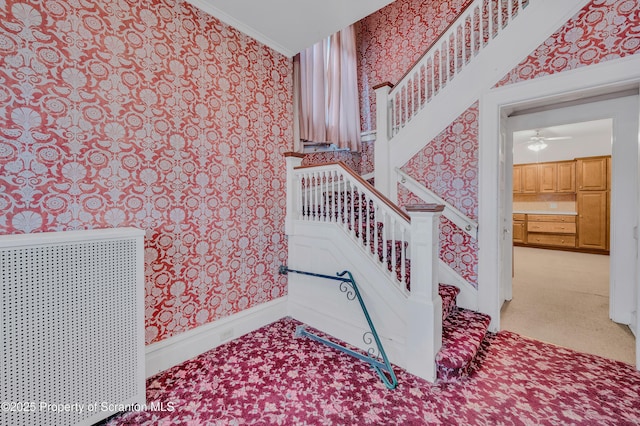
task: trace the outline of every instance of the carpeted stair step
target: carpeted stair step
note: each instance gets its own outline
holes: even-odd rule
[[[468,375],[471,364],[477,353],[489,327],[490,319],[488,315],[458,307],[443,321],[442,340],[442,347],[436,357],[436,361],[438,372],[438,380],[442,382],[455,382]]]
[[[442,317],[443,321],[456,309],[457,305],[457,297],[460,292],[459,288],[454,286],[440,283],[439,286],[439,294],[442,300]]]

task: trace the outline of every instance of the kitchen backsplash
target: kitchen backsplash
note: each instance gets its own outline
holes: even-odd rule
[[[521,212],[533,211],[538,212],[542,211],[551,213],[558,212],[576,212],[576,201],[555,201],[551,202],[547,201],[513,201],[513,211],[516,212],[523,211]]]

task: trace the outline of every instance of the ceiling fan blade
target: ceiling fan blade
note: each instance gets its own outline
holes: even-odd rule
[[[572,139],[572,136],[564,136],[560,137],[545,137],[542,139],[547,140],[551,140],[549,141],[557,140],[561,140]]]

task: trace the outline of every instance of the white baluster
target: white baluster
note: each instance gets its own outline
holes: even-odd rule
[[[349,202],[350,215],[351,221],[350,222],[352,235],[356,236],[355,235],[356,226],[355,223],[355,207],[354,209],[355,201],[355,188],[351,185],[350,181],[349,184],[351,191],[350,204]]]
[[[362,233],[366,232],[366,236],[367,250],[369,252],[373,246],[371,222],[371,200],[365,196],[366,204],[366,230]]]
[[[322,214],[322,221],[327,223],[328,209],[328,198],[327,200],[328,192],[328,179],[327,172],[323,170],[321,180],[321,192],[322,206],[321,210]]]
[[[298,202],[296,207],[297,211],[297,219],[301,221],[304,217],[304,207],[305,199],[303,196],[303,175],[296,175],[296,190]]]
[[[408,106],[408,98],[407,87],[405,84],[402,89],[402,95],[404,96],[401,96],[403,106],[401,116],[402,128],[406,125],[407,120]]]
[[[317,187],[318,181],[317,176],[317,172],[313,172],[312,175],[311,189],[313,196],[313,205],[312,212],[311,216],[313,221],[317,221],[317,212],[318,208],[317,207],[319,203],[318,198],[318,192]]]
[[[391,247],[390,246],[391,256],[390,258],[391,262],[391,268],[392,278],[397,282],[397,276],[396,271],[398,266],[396,260],[396,247],[395,243],[396,237],[396,223],[395,218],[392,218],[391,223],[392,224],[391,229],[391,237],[390,241]]]
[[[331,198],[330,207],[330,221],[333,223],[337,222],[336,211],[337,204],[336,195],[336,188],[337,170],[333,170],[331,173],[331,190],[330,195],[331,193],[330,200]]]
[[[383,213],[382,224],[383,222],[381,241],[380,240],[382,259],[383,265],[386,271],[388,259],[386,247],[387,235],[389,224],[388,216],[386,212]]]
[[[312,210],[312,186],[311,177],[310,173],[306,173],[305,175],[305,187],[304,187],[306,203],[306,213],[305,211],[307,221],[311,220]]]

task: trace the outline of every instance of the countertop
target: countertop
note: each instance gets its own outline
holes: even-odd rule
[[[518,214],[532,214],[545,215],[543,214],[552,215],[577,215],[577,212],[563,211],[546,211],[524,210],[515,210],[511,213]]]

